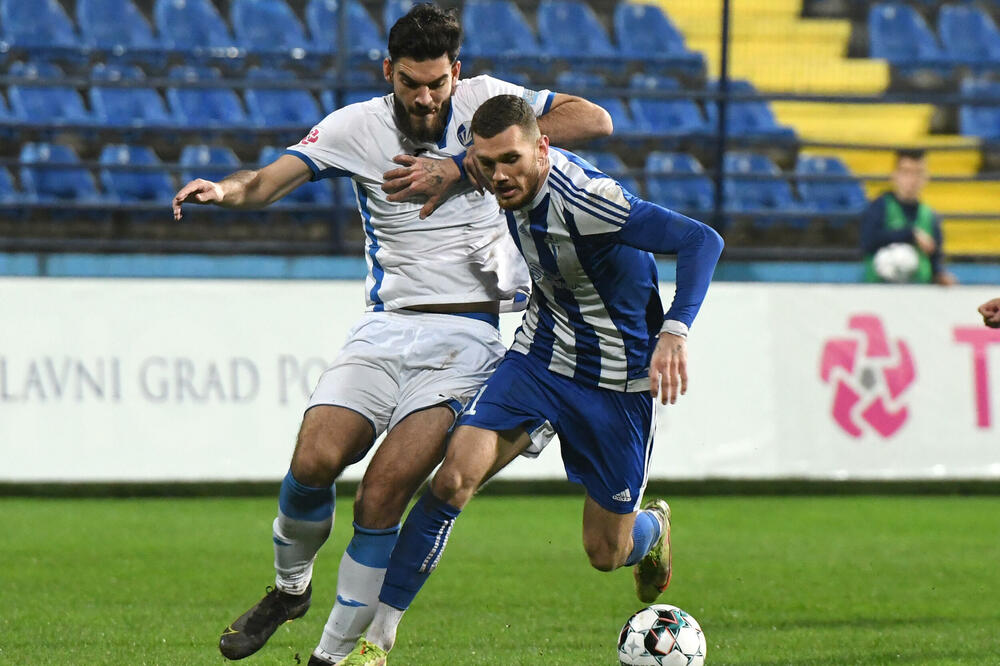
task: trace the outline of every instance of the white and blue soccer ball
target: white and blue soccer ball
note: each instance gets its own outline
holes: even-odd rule
[[[904,283],[909,281],[917,271],[919,264],[919,256],[915,247],[909,243],[902,242],[890,244],[879,249],[873,257],[873,264],[875,272],[883,281],[894,283]]]
[[[618,655],[621,666],[702,666],[705,660],[706,642],[704,634],[697,620],[689,614],[676,606],[665,604],[656,604],[640,610],[630,617],[621,630],[618,643]]]

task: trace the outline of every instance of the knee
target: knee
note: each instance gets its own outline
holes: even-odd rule
[[[584,541],[584,547],[590,563],[593,568],[603,572],[609,572],[621,567],[624,563],[627,555],[623,555],[618,545],[603,539],[589,539]]]
[[[462,508],[468,501],[474,493],[479,482],[466,474],[456,465],[445,464],[439,469],[432,482],[431,487],[435,495],[440,499],[455,507]]]
[[[329,445],[318,431],[303,429],[300,433],[291,463],[292,475],[301,483],[308,486],[321,487],[332,484],[342,471],[344,466],[339,452]]]

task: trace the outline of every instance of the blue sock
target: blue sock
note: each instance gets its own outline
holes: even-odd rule
[[[632,566],[638,563],[648,552],[660,535],[661,529],[660,523],[650,511],[645,510],[638,513],[635,520],[632,533],[633,541],[633,548],[625,563],[626,566]]]
[[[398,538],[400,530],[400,525],[385,529],[369,529],[363,527],[353,522],[354,535],[347,548],[347,552],[353,560],[367,567],[384,569],[388,566],[390,556]]]
[[[445,503],[428,490],[411,510],[404,523],[390,558],[387,572],[379,597],[379,601],[401,610],[407,609],[430,574],[436,567],[446,545],[452,527],[461,510]]]
[[[283,479],[279,494],[279,510],[286,516],[295,520],[318,522],[328,520],[334,512],[335,504],[335,487],[332,485],[328,487],[313,487],[304,485],[297,481],[290,470]]]

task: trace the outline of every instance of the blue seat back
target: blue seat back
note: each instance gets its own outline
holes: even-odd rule
[[[120,46],[130,48],[151,49],[159,47],[159,40],[154,37],[150,24],[131,0],[77,0],[76,9],[76,17],[85,44],[92,47],[110,49]]]
[[[921,16],[909,5],[894,2],[873,5],[870,10],[868,20],[871,56],[901,63],[937,58],[941,55],[934,36]]]
[[[786,131],[777,122],[768,102],[763,100],[734,100],[727,103],[726,122],[727,131],[734,135],[747,136],[765,134],[771,134]],[[751,94],[756,92],[752,84],[744,80],[732,80],[729,84],[729,93]],[[718,122],[718,108],[716,103],[708,102],[705,106],[709,126],[714,129]],[[707,86],[711,90],[717,89],[718,82],[712,82]]]
[[[534,56],[539,54],[540,50],[536,36],[522,13],[513,3],[506,0],[467,0],[463,7],[462,24],[465,34],[465,41],[463,52],[470,56]]]
[[[798,183],[798,191],[803,201],[807,206],[822,211],[831,211],[858,212],[867,205],[867,199],[861,185],[857,180],[824,182],[799,178]],[[801,155],[796,166],[796,173],[801,176],[810,175],[850,176],[850,171],[839,158],[827,156]]]
[[[669,208],[684,212],[709,211],[713,206],[714,184],[704,174],[701,166],[693,156],[681,153],[654,151],[649,154],[646,161],[647,181],[647,193],[649,200]]]
[[[59,144],[41,143],[28,143],[23,146],[20,153],[21,169],[21,181],[26,191],[41,201],[93,201],[99,197],[93,176],[86,168],[71,165],[80,163],[76,153],[71,147]],[[62,164],[65,166],[49,166],[49,164]]]
[[[92,68],[91,79],[99,81],[113,81],[130,80],[136,83],[128,87],[94,85],[89,90],[88,94],[93,113],[99,123],[116,127],[166,126],[172,125],[172,119],[161,96],[154,88],[142,86],[141,82],[146,78],[143,72],[136,66],[107,65],[100,63]]]
[[[687,49],[682,35],[659,7],[648,4],[639,4],[623,0],[616,7],[614,13],[614,24],[616,40],[622,53],[635,56],[648,56],[652,54],[673,55],[686,53]]]
[[[59,0],[0,0],[0,24],[3,28],[4,40],[15,46],[29,48],[64,47],[78,47],[80,43],[73,25]]]
[[[583,159],[597,169],[618,181],[627,191],[638,196],[642,191],[638,182],[635,178],[623,174],[628,169],[617,154],[607,151],[574,151],[576,155]]]
[[[174,49],[189,50],[197,49],[231,47],[235,46],[234,40],[221,16],[211,0],[156,0],[154,7],[155,23],[165,47]]]
[[[105,191],[124,202],[157,201],[165,204],[171,201],[175,191],[173,184],[167,171],[116,169],[103,168],[100,172],[101,184]],[[134,165],[149,166],[160,165],[161,161],[151,148],[144,146],[135,146],[124,144],[108,144],[102,149],[99,159],[100,163],[106,165],[125,166]]]
[[[788,182],[780,178],[780,170],[767,156],[750,153],[728,153],[724,160],[724,168],[727,174],[724,183],[724,187],[727,206],[740,210],[770,209],[775,210],[794,208],[795,200]],[[775,176],[775,178],[758,178],[765,175]]]
[[[348,13],[349,53],[378,60],[385,52],[385,41],[376,24],[367,11],[357,0],[349,0],[346,6]],[[339,22],[338,9],[340,0],[311,0],[306,7],[306,19],[315,49],[324,52],[336,52],[338,48]]]
[[[989,139],[1000,139],[1000,104],[994,106],[980,105],[961,105],[959,112],[959,126],[962,134],[968,136],[976,136]],[[978,80],[970,77],[963,80],[961,90],[964,95],[973,96],[980,95],[994,97],[1000,97],[1000,82],[991,82],[987,80]]]
[[[563,57],[586,56],[612,56],[616,53],[603,27],[590,7],[579,0],[543,0],[539,6],[537,14],[539,36],[543,51],[551,55]]]
[[[253,121],[259,126],[263,127],[284,125],[309,127],[319,121],[323,116],[315,99],[309,91],[301,89],[275,88],[268,88],[266,84],[267,80],[280,80],[287,81],[296,79],[294,73],[282,70],[252,69],[247,74],[247,78],[260,82],[245,91],[245,97],[248,111]]]
[[[658,134],[686,134],[707,131],[706,121],[695,103],[687,99],[659,99],[643,97],[636,97],[629,100],[633,118],[649,131]],[[679,90],[679,84],[674,78],[645,75],[640,73],[633,76],[630,83],[633,89],[663,90]]]
[[[408,13],[412,7],[421,2],[421,0],[386,0],[384,4],[382,16],[383,18],[383,28],[386,35],[399,18]]]
[[[176,121],[189,126],[222,126],[245,125],[250,123],[240,100],[232,89],[222,87],[214,88],[178,88],[172,87],[167,89],[167,96]],[[220,78],[219,71],[213,68],[191,66],[174,66],[169,72],[169,78],[189,82],[212,80]]]
[[[223,146],[201,144],[197,145],[188,145],[183,148],[180,155],[179,164],[185,168],[182,173],[182,180],[186,182],[198,178],[219,181],[234,172],[240,165],[240,161],[230,148]]]
[[[20,194],[14,185],[12,177],[9,171],[6,167],[0,167],[0,203],[15,203],[21,200]]]
[[[987,61],[1000,57],[1000,32],[992,19],[987,13],[972,5],[945,5],[940,9],[938,27],[942,45],[947,53],[961,59],[971,61]]]
[[[561,90],[580,93],[592,102],[604,108],[611,116],[616,134],[642,131],[642,127],[635,122],[622,99],[601,94],[598,91],[607,86],[606,80],[600,74],[577,71],[566,71],[559,74],[556,78],[557,87]]]
[[[92,121],[92,117],[85,107],[81,95],[73,88],[56,84],[39,86],[31,85],[11,85],[8,89],[11,105],[14,115],[24,122],[62,124],[86,124]],[[12,77],[21,77],[29,79],[58,79],[64,76],[62,70],[56,65],[49,63],[19,63],[10,66],[9,73]]]
[[[309,48],[309,42],[302,24],[288,5],[282,0],[232,0],[230,7],[230,19],[238,44],[251,52],[286,51],[296,48]]]

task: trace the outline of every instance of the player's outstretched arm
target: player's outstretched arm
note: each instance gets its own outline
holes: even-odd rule
[[[580,97],[558,93],[554,96],[548,111],[537,119],[541,133],[548,136],[552,145],[568,146],[589,140],[611,135],[613,131],[613,122],[607,111],[598,105]]]
[[[186,203],[219,205],[226,208],[249,209],[261,208],[274,202],[311,178],[310,168],[301,160],[290,155],[282,155],[275,161],[259,170],[244,170],[236,172],[217,182],[201,179],[192,180],[179,190],[173,199],[172,206],[175,220],[180,220],[183,216],[182,205]]]
[[[984,324],[989,327],[994,328],[1000,328],[1000,298],[994,298],[982,304],[978,309],[979,314],[983,317]]]

